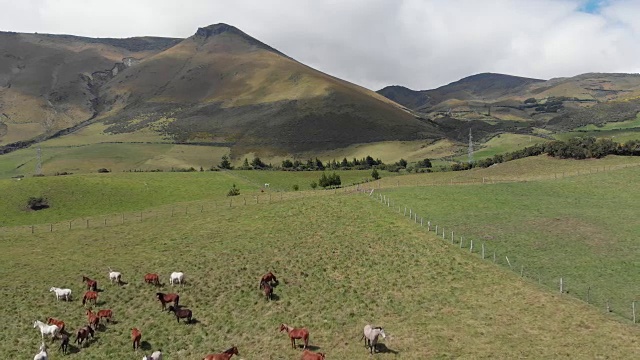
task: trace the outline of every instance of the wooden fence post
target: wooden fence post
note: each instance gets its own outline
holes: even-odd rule
[[[560,281],[560,293],[563,293],[564,289],[563,288],[564,283],[563,285],[563,279],[561,276]]]
[[[104,225],[106,228],[107,224],[107,218],[105,218],[104,221]]]
[[[53,230],[53,224],[50,224],[50,232],[54,231]]]
[[[496,253],[494,250],[493,255],[493,263],[496,263]]]
[[[34,227],[35,226],[31,225],[31,232],[33,235],[34,231]]]
[[[611,312],[610,302],[608,298],[606,301],[606,308],[607,312]]]
[[[445,240],[445,230],[443,227],[442,232],[443,230],[442,235],[442,239]]]
[[[86,219],[86,227],[89,228],[89,219]]]
[[[587,290],[587,303],[590,303],[590,285]]]
[[[635,325],[636,321],[636,305],[635,307],[636,301],[633,301],[632,304],[632,314],[633,322]]]
[[[69,229],[71,229],[71,227],[72,221],[69,221]]]
[[[463,237],[461,236],[460,244],[460,248],[464,247],[463,246]]]
[[[435,226],[435,232],[437,236],[438,233],[438,225]]]
[[[473,250],[473,240],[470,240],[470,251],[472,254]]]

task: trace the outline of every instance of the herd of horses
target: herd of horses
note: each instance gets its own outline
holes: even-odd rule
[[[38,353],[34,356],[34,360],[49,360],[48,351],[44,340],[45,336],[51,336],[52,341],[57,339],[61,340],[59,348],[63,354],[67,354],[70,340],[64,321],[49,316],[46,323],[36,320],[33,327],[38,328],[41,334],[42,342]],[[87,319],[87,325],[81,327],[76,330],[74,343],[84,347],[89,343],[89,338],[93,339],[95,332],[102,323],[104,327],[103,319],[110,324],[113,319],[113,311],[109,309],[102,309],[95,313],[90,306],[85,312]],[[287,333],[291,343],[291,348],[296,348],[296,340],[303,341],[301,360],[324,360],[326,355],[320,352],[316,353],[307,349],[309,345],[309,330],[305,328],[297,328],[281,323],[278,331]],[[160,302],[161,310],[174,314],[178,323],[183,318],[187,324],[193,322],[193,314],[191,310],[180,306],[180,296],[176,293],[168,293],[156,292],[156,299]],[[361,339],[372,355],[376,350],[376,346],[379,337],[386,338],[383,327],[375,327],[368,324],[364,327]],[[97,281],[82,275],[82,282],[86,284],[86,290],[82,299],[83,307],[90,303],[97,304],[98,292]],[[274,288],[279,283],[274,273],[270,272],[261,277],[259,287],[268,301],[272,300]],[[202,360],[228,360],[234,355],[239,355],[238,347],[234,346],[221,353],[206,355]],[[131,330],[132,347],[135,352],[141,346],[142,332],[134,326]],[[51,287],[50,292],[54,292],[57,300],[71,301],[71,290]],[[109,268],[109,278],[112,284],[123,285],[122,274]],[[170,285],[185,283],[185,275],[181,272],[173,272],[170,276]],[[144,283],[161,286],[158,274],[151,273],[144,275]],[[163,355],[161,350],[157,350],[150,355],[144,355],[142,360],[162,360]],[[167,304],[172,304],[167,308]]]

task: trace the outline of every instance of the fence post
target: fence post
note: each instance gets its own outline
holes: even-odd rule
[[[564,283],[563,285],[563,279],[561,276],[560,281],[560,293],[563,293],[563,289],[564,291],[563,287]]]
[[[522,278],[523,276],[523,265],[521,265],[521,271],[520,274]]]
[[[493,263],[496,263],[496,253],[494,250],[493,255]]]
[[[105,218],[104,221],[104,225],[106,228],[107,224],[107,218]]]
[[[636,309],[635,305],[636,301],[633,301],[632,304],[632,312],[633,322],[635,325],[636,321]]]
[[[404,215],[402,216],[406,216],[406,212],[407,208],[405,207],[404,211]]]
[[[174,209],[172,206],[171,213],[172,218],[174,215]]]
[[[507,262],[510,268],[512,267],[510,262],[507,256],[505,256]]]
[[[590,285],[587,290],[587,303],[590,303]]]
[[[411,219],[412,215],[412,209],[409,209],[409,216]]]
[[[427,222],[428,230],[429,232],[431,229],[431,221],[429,221]]]
[[[421,216],[420,226],[423,227],[423,219]]]
[[[417,213],[414,213],[414,223],[417,223]]]
[[[607,312],[611,312],[611,309],[609,299],[607,299],[606,302],[606,308]]]
[[[89,219],[86,219],[86,227],[89,228]]]
[[[140,220],[142,223],[143,217],[143,213],[141,210],[140,215]]]
[[[50,232],[54,231],[53,230],[53,224],[50,224]]]
[[[69,229],[71,229],[71,225],[72,221],[69,221]]]
[[[464,247],[463,246],[463,237],[461,236],[460,244],[460,248]]]
[[[438,233],[438,225],[435,226],[435,232],[437,236]]]
[[[473,250],[473,240],[470,240],[470,251],[472,254]]]
[[[483,243],[481,245],[482,257],[483,261],[485,258],[485,244]]]
[[[451,238],[453,242],[454,236],[454,231],[451,232]]]
[[[34,227],[35,226],[31,225],[31,232],[33,235],[34,231]]]
[[[203,211],[204,205],[201,205],[201,214]]]
[[[446,229],[442,228],[442,232],[443,230],[442,235],[442,239],[445,240],[445,230]]]

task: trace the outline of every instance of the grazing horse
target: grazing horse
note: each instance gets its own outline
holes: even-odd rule
[[[278,281],[275,275],[271,272],[267,273],[268,274],[263,275],[260,281],[260,288],[262,287],[262,283],[265,282],[269,283],[271,285],[272,281],[273,282],[278,285]]]
[[[192,319],[192,311],[189,309],[177,309],[173,306],[169,306],[168,311],[174,313],[179,324],[180,319],[185,319],[186,323],[191,323]]]
[[[159,275],[155,273],[149,273],[145,275],[144,278],[145,283],[154,284],[155,286],[159,286],[160,284],[159,279]]]
[[[60,328],[56,325],[48,325],[38,320],[35,320],[33,326],[34,328],[39,327],[39,329],[41,333],[42,339],[46,335],[51,335],[52,339],[58,335],[60,331]]]
[[[314,353],[308,350],[304,350],[301,357],[301,360],[324,360],[325,358],[325,354],[323,353]]]
[[[286,324],[280,324],[280,332],[285,331],[287,332],[291,341],[292,348],[295,348],[295,339],[302,339],[304,342],[304,349],[306,349],[308,345],[309,333],[308,329],[304,328],[296,328],[289,326]]]
[[[51,287],[49,292],[55,292],[57,300],[59,300],[62,298],[66,300],[66,301],[70,301],[71,299],[71,293],[72,293],[71,289],[64,289],[55,287]]]
[[[144,355],[142,360],[162,360],[163,358],[163,356],[161,350],[156,350],[158,351],[154,351],[150,356]]]
[[[179,307],[179,295],[174,293],[165,294],[160,292],[159,291],[156,295],[157,299],[161,302],[162,310],[166,310],[166,303],[168,303],[173,302],[173,303],[176,308]]]
[[[136,328],[132,328],[131,331],[131,337],[133,344],[133,349],[134,351],[138,348],[140,347],[141,336],[141,332]]]
[[[373,354],[376,350],[376,345],[378,341],[378,337],[381,336],[384,340],[386,337],[383,327],[373,327],[367,323],[363,330],[363,335],[361,340],[365,339],[365,347],[370,347],[370,353]]]
[[[82,279],[83,282],[86,282],[87,288],[88,290],[97,291],[97,281],[96,281],[85,276],[83,276]]]
[[[65,325],[64,321],[54,318],[49,317],[48,319],[47,317],[47,324],[50,325],[55,325],[59,327],[61,333],[62,331],[63,333],[65,326]]]
[[[84,340],[87,340],[87,344],[90,335],[92,339],[93,337],[94,339],[94,330],[90,327],[92,326],[86,326],[81,328],[76,331],[76,338],[74,342],[75,343],[79,343],[77,344],[82,345]]]
[[[87,301],[91,301],[95,306],[98,297],[98,293],[94,291],[86,291],[83,297],[82,303],[83,307],[85,305]]]
[[[273,291],[273,287],[267,282],[263,282],[265,281],[261,282],[260,286],[262,289],[267,300],[272,300]]]
[[[99,310],[97,313],[97,318],[98,316],[99,320],[106,319],[107,322],[110,322],[112,319],[113,315],[113,311],[110,309],[102,309],[104,310]]]
[[[238,350],[236,346],[232,346],[234,347],[228,349],[222,353],[214,354],[209,354],[204,357],[203,360],[226,360],[230,359],[233,355],[238,355],[239,357],[239,354]]]
[[[121,280],[122,274],[119,272],[113,271],[109,266],[109,276],[111,283],[118,282],[116,283],[121,284],[122,281]]]
[[[89,309],[85,311],[87,312],[86,313],[89,325],[93,327],[93,329],[97,329],[97,327],[99,323],[99,317]]]
[[[38,353],[34,356],[34,360],[48,360],[48,355],[46,345],[43,341],[39,349],[39,353]]]
[[[173,285],[177,283],[183,284],[185,280],[185,276],[183,272],[172,272],[170,276],[170,284]]]
[[[66,354],[68,352],[69,340],[69,336],[66,334],[62,334],[60,335],[61,343],[59,349],[60,350],[62,350],[63,354]]]

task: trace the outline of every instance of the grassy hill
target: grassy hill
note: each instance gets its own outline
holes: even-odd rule
[[[87,321],[77,295],[82,293],[81,275],[97,278],[101,291],[97,308],[112,308],[117,322],[106,326],[86,348],[71,347],[77,359],[107,359],[132,357],[128,334],[132,326],[140,328],[145,349],[161,349],[173,359],[193,359],[237,345],[243,359],[268,358],[299,359],[300,350],[290,350],[288,339],[275,328],[282,322],[310,328],[310,345],[334,359],[366,359],[371,357],[359,341],[361,327],[368,322],[384,326],[389,336],[384,342],[387,352],[375,356],[383,358],[423,359],[450,358],[524,358],[589,357],[632,358],[637,352],[639,328],[621,322],[580,301],[550,291],[445,243],[363,196],[337,194],[329,197],[319,197],[155,218],[102,228],[2,236],[2,289],[13,306],[0,309],[0,318],[7,325],[2,334],[0,352],[23,358],[34,354],[40,342],[39,333],[30,327],[33,321],[51,316],[65,320],[72,331]],[[188,285],[178,289],[182,304],[193,311],[197,324],[178,324],[172,316],[160,312],[152,286],[141,283],[146,272],[159,272],[164,283],[175,269],[186,272]],[[272,269],[280,280],[276,301],[266,302],[257,289],[258,276]],[[57,302],[47,289],[52,286],[71,287],[77,299],[69,303]],[[121,287],[107,283],[107,266],[122,272],[128,285]],[[159,290],[172,291],[167,285]]]

